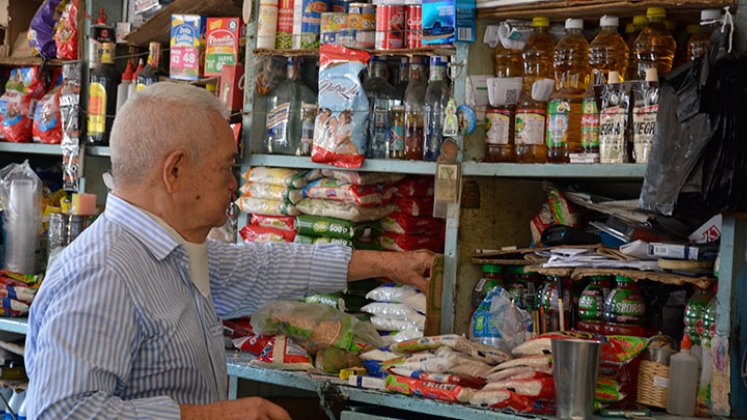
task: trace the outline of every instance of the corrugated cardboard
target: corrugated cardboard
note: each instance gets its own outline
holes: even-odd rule
[[[431,267],[426,299],[427,313],[424,331],[424,336],[429,336],[440,335],[442,303],[442,292],[444,268],[444,256],[439,254],[434,261]]]

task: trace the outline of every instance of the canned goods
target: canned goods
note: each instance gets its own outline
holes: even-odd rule
[[[348,27],[348,15],[345,13],[341,13],[327,12],[321,14],[321,23],[320,25],[321,33],[330,32],[337,32]]]
[[[376,11],[376,22],[375,45],[376,49],[382,50],[397,49],[402,48],[404,43],[405,6],[401,5],[378,5]]]
[[[345,29],[338,32],[338,44],[349,48],[360,49],[373,49],[375,40],[375,31],[371,30]]]
[[[342,31],[322,31],[321,34],[320,43],[323,45],[344,45],[341,43],[340,32]]]
[[[295,49],[314,48],[318,48],[320,39],[320,34],[321,14],[328,11],[328,4],[326,1],[314,0],[294,0],[294,7],[292,41],[292,47]]]
[[[422,48],[422,5],[408,5],[406,8],[406,32],[405,36],[406,38],[405,42],[406,48],[413,49]]]
[[[89,222],[89,216],[75,215],[69,215],[69,218],[67,226],[67,230],[66,245],[68,245],[74,241],[88,226]]]
[[[349,27],[352,29],[365,30],[375,30],[376,14],[376,7],[367,3],[351,3],[350,6],[348,20]]]
[[[62,213],[49,213],[48,240],[48,249],[52,250],[66,246],[67,222],[67,216]]]

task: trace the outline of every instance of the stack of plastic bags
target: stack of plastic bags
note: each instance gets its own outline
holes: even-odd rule
[[[398,342],[423,337],[426,318],[426,296],[419,290],[412,286],[389,283],[373,289],[366,295],[367,299],[374,301],[362,307],[361,311],[371,315],[370,321],[387,343]]]
[[[401,251],[428,249],[438,253],[443,252],[444,245],[445,225],[443,220],[431,217],[433,210],[434,202],[433,197],[434,193],[433,180],[429,177],[408,177],[388,189],[385,196],[397,206],[397,211],[382,220],[382,227],[385,232],[380,239],[381,246],[386,250]]]

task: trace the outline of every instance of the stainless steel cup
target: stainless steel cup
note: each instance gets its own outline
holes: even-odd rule
[[[600,341],[573,339],[553,339],[552,343],[553,365],[556,395],[557,417],[563,419],[588,419],[592,417],[596,381],[599,368],[599,358],[601,347]]]

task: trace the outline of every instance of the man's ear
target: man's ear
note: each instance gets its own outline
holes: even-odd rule
[[[184,178],[186,175],[187,157],[185,151],[180,149],[177,149],[168,154],[164,160],[162,168],[162,179],[165,187],[170,194],[178,191],[180,184],[184,182]]]

